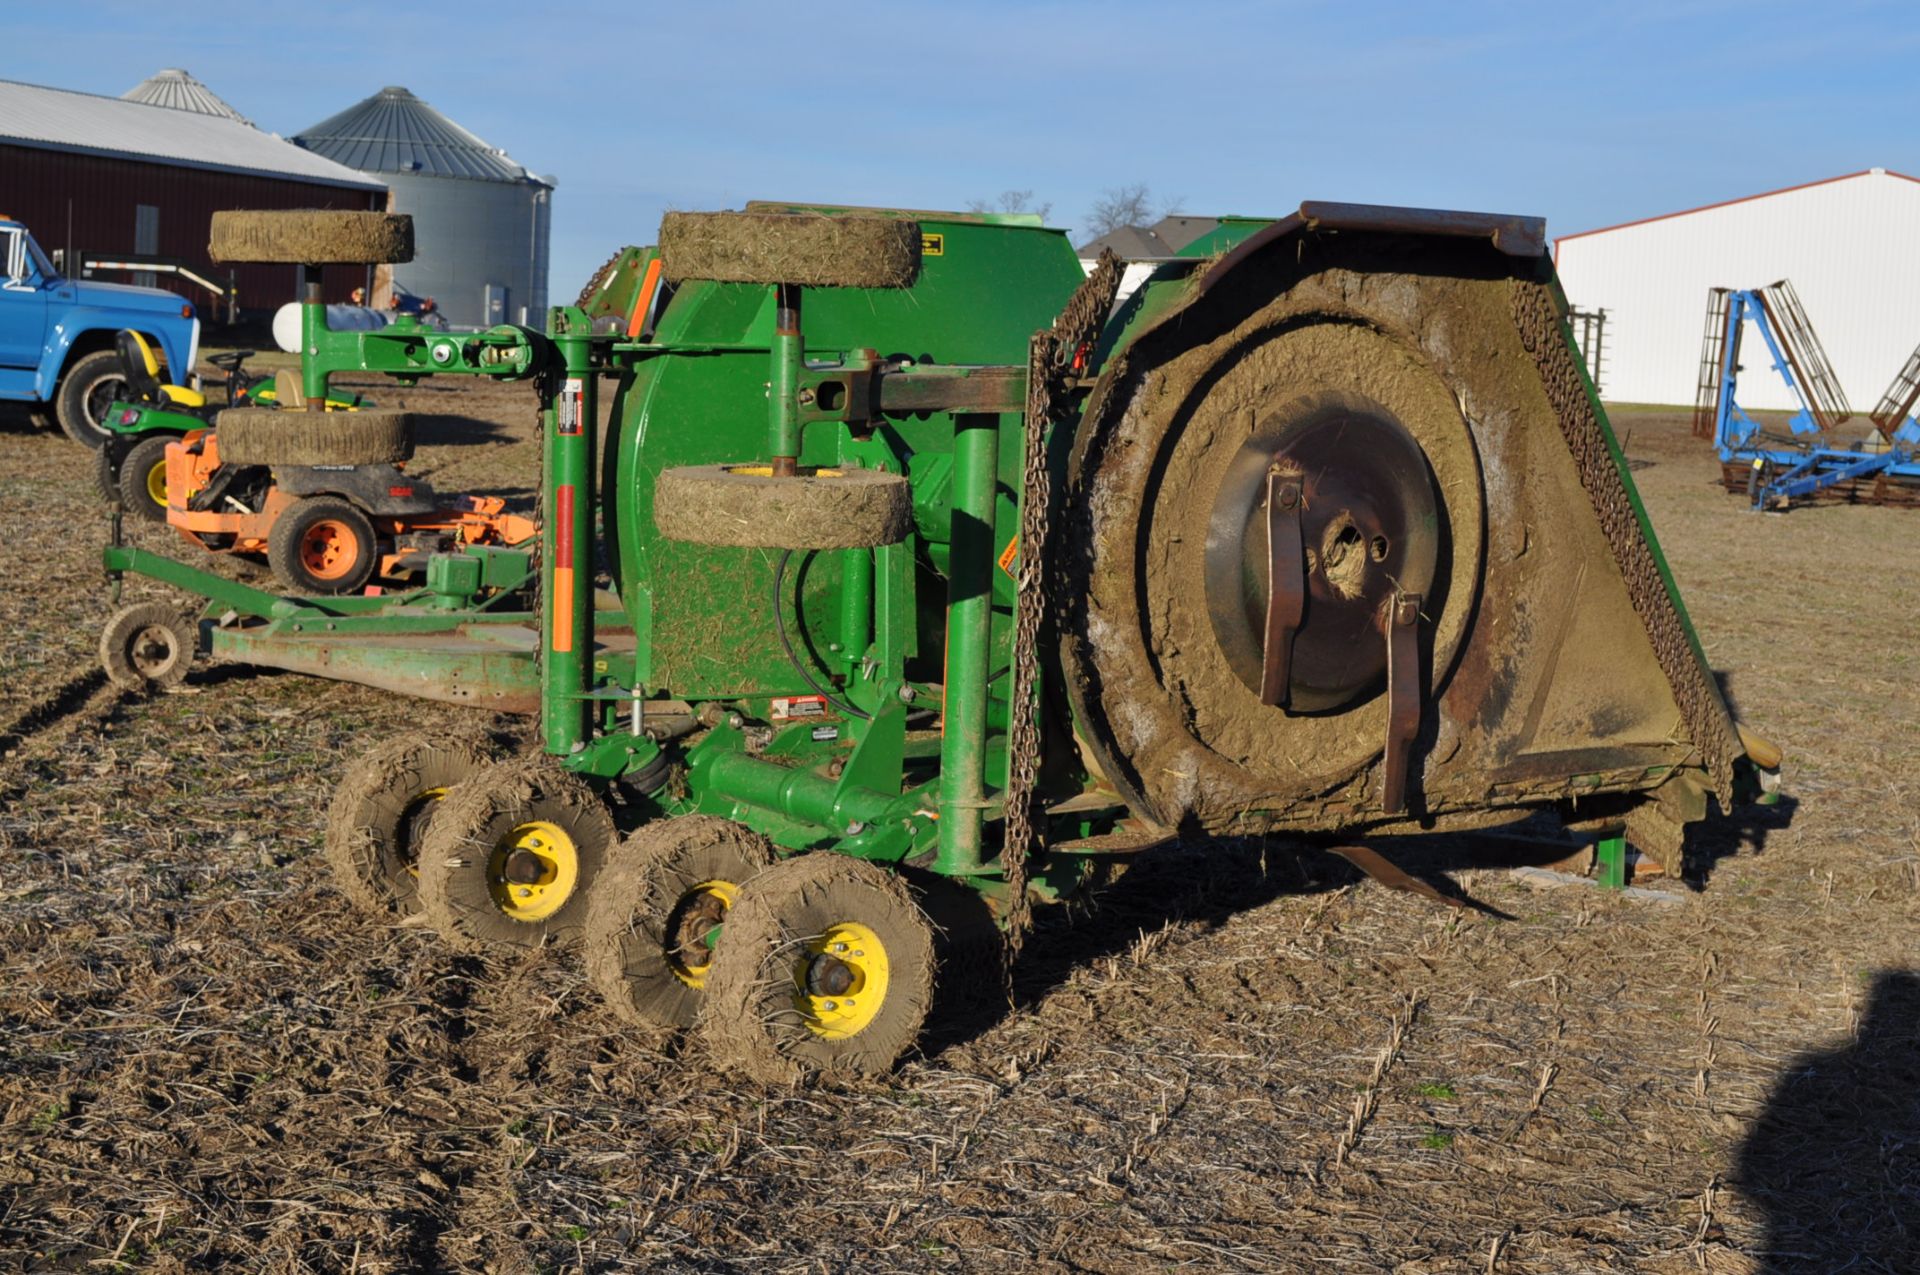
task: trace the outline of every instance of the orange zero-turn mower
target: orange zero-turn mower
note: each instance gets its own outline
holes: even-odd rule
[[[467,545],[515,546],[537,534],[535,521],[507,512],[503,498],[489,496],[438,496],[426,481],[406,474],[398,456],[374,460],[371,453],[412,450],[410,436],[397,448],[388,439],[354,450],[363,439],[330,441],[321,454],[340,458],[328,463],[276,463],[274,454],[309,460],[284,439],[268,437],[263,448],[259,429],[240,430],[227,411],[216,428],[193,431],[166,447],[167,521],[190,541],[210,551],[264,557],[281,582],[294,593],[334,595],[359,591],[374,580],[398,580],[423,572],[429,555]],[[377,432],[383,417],[405,422],[400,413],[336,413],[266,412],[263,417],[279,416],[279,426],[362,422]]]

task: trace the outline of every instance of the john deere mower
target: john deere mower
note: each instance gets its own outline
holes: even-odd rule
[[[201,591],[209,624],[142,607],[115,619],[102,653],[123,679],[177,680],[194,651],[539,716],[540,750],[498,759],[470,738],[410,736],[375,744],[337,790],[325,844],[347,894],[376,911],[416,911],[455,944],[578,943],[600,991],[631,1020],[699,1029],[726,1062],[753,1076],[884,1069],[915,1041],[942,973],[931,914],[986,916],[1016,944],[1034,905],[1073,896],[1114,862],[1174,835],[1360,837],[1488,827],[1547,809],[1679,870],[1686,826],[1772,782],[1729,716],[1570,335],[1538,219],[1320,203],[1272,220],[1233,220],[1114,309],[1117,262],[1084,276],[1064,235],[1029,218],[752,203],[743,213],[669,214],[657,247],[616,256],[579,306],[552,310],[544,331],[502,326],[474,336],[326,332],[317,301],[307,307],[310,399],[332,368],[533,379],[545,408],[539,556],[474,547],[433,555],[421,591],[384,599],[277,599],[120,545],[105,562]],[[611,393],[611,434],[595,471],[601,393]]]

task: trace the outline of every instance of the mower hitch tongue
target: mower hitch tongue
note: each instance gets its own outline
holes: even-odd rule
[[[1166,839],[1296,834],[1391,880],[1406,878],[1376,848],[1397,833],[1474,830],[1556,811],[1618,878],[1628,844],[1678,874],[1687,825],[1776,788],[1779,752],[1732,721],[1572,339],[1538,219],[1314,202],[1280,218],[1232,218],[1122,296],[1117,260],[1083,271],[1064,234],[1030,217],[755,203],[740,212],[669,214],[655,246],[622,250],[542,329],[328,331],[316,261],[402,249],[393,226],[282,226],[284,214],[238,213],[214,246],[301,263],[309,278],[300,395],[311,409],[340,371],[531,381],[543,409],[541,526],[519,539],[446,533],[414,550],[418,588],[273,595],[117,542],[105,563],[200,594],[200,619],[143,613],[109,629],[102,653],[120,681],[177,679],[194,653],[538,718],[539,750],[503,759],[468,740],[416,735],[375,743],[339,785],[326,850],[349,898],[383,912],[417,912],[452,943],[575,944],[609,1003],[632,1021],[700,1029],[723,1060],[752,1077],[885,1071],[913,1044],[957,946],[1016,951],[1034,906],[1075,896]],[[241,420],[240,447],[272,476],[276,496],[365,514],[297,458],[411,443],[410,435],[327,430],[356,416],[282,407]],[[316,575],[349,551],[339,527],[288,537]]]

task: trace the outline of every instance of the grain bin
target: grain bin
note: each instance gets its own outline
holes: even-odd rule
[[[295,143],[352,168],[378,175],[392,190],[391,210],[414,216],[420,248],[413,262],[393,267],[392,284],[406,293],[435,299],[441,313],[455,326],[479,327],[506,322],[542,325],[546,306],[549,224],[553,179],[534,174],[403,87],[391,86],[294,136]]]

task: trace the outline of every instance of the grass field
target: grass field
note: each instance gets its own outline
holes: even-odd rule
[[[1175,846],[1153,854],[1090,908],[1045,915],[1016,976],[1016,1001],[941,1016],[920,1054],[886,1080],[788,1090],[741,1085],[686,1041],[642,1035],[615,1021],[564,954],[457,956],[422,927],[379,923],[347,909],[316,854],[331,783],[357,751],[402,728],[467,721],[459,710],[291,676],[211,669],[166,696],[124,696],[101,681],[92,649],[110,606],[97,561],[106,526],[86,455],[59,436],[0,420],[0,495],[11,558],[0,597],[0,1269],[339,1271],[881,1270],[1546,1272],[1915,1270],[1920,1247],[1920,824],[1914,642],[1920,584],[1901,562],[1920,515],[1877,508],[1822,507],[1759,517],[1716,487],[1717,465],[1678,413],[1639,409],[1615,417],[1693,617],[1747,720],[1786,748],[1789,803],[1702,836],[1700,888],[1655,882],[1660,898],[1623,898],[1474,865],[1471,841],[1434,841],[1410,859],[1512,919],[1439,908],[1276,840],[1262,847]],[[531,390],[431,384],[376,396],[428,416],[417,470],[448,489],[503,491],[525,508],[535,479]],[[199,559],[164,528],[141,526],[136,541]],[[503,745],[525,741],[523,723],[481,719]]]

